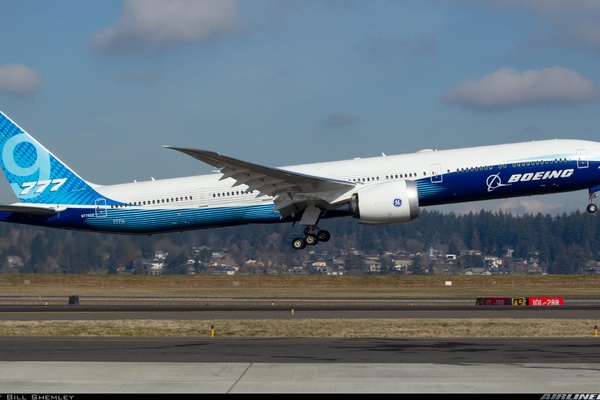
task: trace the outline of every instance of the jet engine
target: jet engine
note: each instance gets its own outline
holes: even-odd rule
[[[409,221],[418,217],[420,213],[417,185],[414,181],[409,181],[400,180],[396,181],[389,181],[367,186],[353,194],[350,204],[350,208],[354,218],[358,218],[362,224],[389,224],[405,222]]]

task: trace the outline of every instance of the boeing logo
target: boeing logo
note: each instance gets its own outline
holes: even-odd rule
[[[535,173],[513,174],[508,181],[509,183],[516,182],[522,182],[534,180],[540,180],[560,178],[565,178],[569,177],[574,173],[574,169],[567,169],[565,170],[542,171]]]
[[[499,187],[505,186],[509,186],[513,183],[519,182],[523,182],[552,179],[565,178],[571,177],[575,169],[566,169],[564,170],[542,171],[534,173],[514,174],[508,179],[507,183],[502,183],[501,179],[499,174],[490,175],[486,180],[487,190],[490,192]]]
[[[487,191],[490,192],[499,187],[504,186],[511,186],[508,184],[503,184],[499,175],[500,174],[493,174],[495,175],[490,175],[486,180],[487,187]]]

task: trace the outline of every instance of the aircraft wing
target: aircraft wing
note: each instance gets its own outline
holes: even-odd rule
[[[260,196],[268,195],[274,197],[276,208],[285,216],[302,209],[309,203],[319,205],[325,208],[333,208],[328,206],[348,200],[342,196],[355,188],[355,184],[348,181],[337,180],[299,173],[278,168],[269,167],[240,160],[226,156],[210,151],[184,148],[165,146],[165,147],[182,152],[219,169],[222,174],[221,180],[231,178],[236,181],[233,186],[248,185],[247,192],[257,190]],[[312,202],[308,201],[308,197],[313,198]]]
[[[36,206],[30,205],[20,205],[14,204],[12,205],[0,205],[0,211],[16,213],[16,214],[33,215],[51,215],[56,214],[66,209],[66,207],[59,208],[59,207]]]

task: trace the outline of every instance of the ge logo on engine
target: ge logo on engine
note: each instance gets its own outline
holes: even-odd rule
[[[395,207],[401,207],[402,205],[402,200],[399,198],[395,198],[393,201],[394,208]]]

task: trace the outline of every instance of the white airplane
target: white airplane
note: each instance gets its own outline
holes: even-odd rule
[[[297,222],[305,227],[303,234],[292,241],[293,248],[302,249],[330,239],[330,233],[316,225],[323,219],[351,215],[363,224],[390,224],[406,222],[418,217],[421,207],[472,201],[556,193],[589,189],[588,213],[598,211],[593,201],[600,189],[600,142],[559,139],[445,150],[423,150],[415,153],[298,165],[275,168],[239,160],[210,151],[165,146],[189,155],[218,169],[214,174],[111,185],[97,185],[84,180],[0,111],[0,164],[19,202],[0,206],[0,221],[38,226],[122,234],[151,234],[258,223]]]

